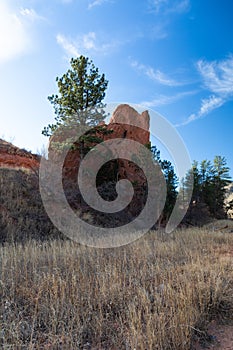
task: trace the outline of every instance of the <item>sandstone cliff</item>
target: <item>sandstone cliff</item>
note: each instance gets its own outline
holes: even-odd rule
[[[40,158],[40,156],[33,154],[32,153],[25,150],[19,148],[8,142],[1,139],[0,140],[0,168],[5,168],[30,170],[34,170],[39,168]]]

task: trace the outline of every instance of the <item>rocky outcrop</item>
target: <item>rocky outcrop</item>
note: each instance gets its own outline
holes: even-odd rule
[[[233,183],[229,184],[226,188],[226,194],[225,203],[227,211],[227,214],[229,218],[233,219]]]
[[[149,131],[150,118],[149,115],[148,111],[143,111],[140,115],[135,109],[130,106],[126,104],[120,104],[116,109],[113,113],[113,114],[110,120],[110,124],[120,123],[123,124],[127,124],[131,126],[136,126],[147,131]],[[142,139],[142,143],[146,141],[146,139],[143,139],[141,135],[137,135],[136,138],[137,140],[138,136],[141,141]]]
[[[116,139],[127,139],[135,141],[143,145],[148,145],[150,141],[149,122],[149,115],[147,111],[142,112],[140,115],[135,109],[128,105],[122,104],[117,107],[112,116],[108,125],[103,123],[99,126],[93,129],[95,137],[102,139],[104,141]],[[69,152],[66,158],[64,165],[63,174],[71,179],[76,179],[81,158],[80,153],[80,145],[77,141],[76,146],[76,151]],[[118,170],[119,168],[118,178],[125,178],[126,172],[132,182],[139,180],[134,178],[136,173],[129,162],[118,160]],[[97,143],[93,142],[88,145],[89,148],[94,147]],[[52,138],[50,144],[54,141],[57,142],[60,140]],[[53,156],[50,150],[50,156]],[[135,152],[136,154],[136,147]]]
[[[32,153],[25,150],[19,148],[10,143],[0,139],[0,168],[6,168],[26,170],[34,170],[39,168],[40,158],[40,156],[33,154]]]
[[[128,217],[135,216],[140,212],[140,208],[144,206],[147,194],[146,190],[147,182],[143,171],[133,162],[118,157],[122,159],[111,160],[101,168],[98,174],[96,182],[99,193],[104,197],[114,199],[116,193],[114,184],[121,179],[127,179],[134,185],[134,197],[127,216],[121,213],[121,217]],[[150,142],[149,123],[149,115],[147,111],[139,113],[129,105],[124,104],[118,106],[111,117],[109,124],[102,124],[92,129],[92,135],[104,141],[119,139],[126,139],[135,141],[139,144],[147,146]],[[71,206],[76,208],[85,207],[85,205],[81,199],[80,193],[76,190],[78,187],[77,179],[79,166],[81,161],[81,146],[80,142],[74,142],[74,148],[67,153],[63,166],[63,185],[69,202]],[[67,139],[67,135],[63,134],[59,140],[59,135],[51,138],[50,143],[49,158],[56,159],[56,150],[52,146],[62,142]],[[98,142],[86,142],[82,145],[82,149],[89,149],[95,146]],[[96,154],[92,162],[98,162],[97,157],[101,158],[103,154]],[[137,143],[131,151],[137,156]],[[103,218],[103,222],[107,223],[107,218]],[[106,152],[110,151],[106,147]]]

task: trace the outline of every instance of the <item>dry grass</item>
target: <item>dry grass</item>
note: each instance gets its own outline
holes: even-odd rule
[[[3,242],[19,242],[26,241],[30,238],[41,240],[51,238],[62,238],[62,236],[50,221],[44,208],[39,190],[38,176],[33,173],[28,173],[21,170],[5,169],[0,166],[0,244]]]
[[[233,312],[233,257],[228,254],[233,248],[233,235],[197,229],[175,232],[170,236],[152,232],[142,239],[130,245],[116,249],[103,250],[84,247],[69,241],[57,241],[40,243],[32,241],[22,245],[6,245],[0,248],[1,267],[0,290],[1,298],[0,345],[1,349],[107,349],[118,350],[123,349],[160,350],[175,349],[184,350],[191,349],[192,340],[196,334],[203,335],[208,320],[215,317],[229,318]]]

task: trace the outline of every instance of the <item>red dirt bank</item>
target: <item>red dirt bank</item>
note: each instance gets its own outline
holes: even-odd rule
[[[31,153],[25,150],[19,148],[10,143],[0,139],[0,167],[3,168],[34,170],[39,168],[40,160],[40,156]]]

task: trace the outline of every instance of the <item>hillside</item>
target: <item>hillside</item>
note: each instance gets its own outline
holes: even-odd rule
[[[40,197],[38,176],[40,157],[17,147],[6,141],[0,139],[0,242],[5,242],[18,241],[23,242],[29,238],[42,240],[48,237],[57,237],[61,236],[51,223],[45,211]]]
[[[0,139],[0,242],[11,241],[21,241],[30,237],[43,239],[61,236],[48,217],[43,205],[39,189],[39,176],[40,156],[19,148],[10,143]],[[107,213],[92,208],[85,203],[81,195],[77,181],[79,166],[81,161],[80,142],[74,141],[73,147],[69,149],[64,159],[62,171],[62,179],[63,189],[71,209],[81,218],[85,221],[90,222],[95,226],[106,227],[115,227],[122,226],[134,220],[141,212],[147,200],[147,180],[145,174],[137,163],[120,157],[117,159],[108,161],[101,167],[96,175],[96,186],[99,194],[106,201],[113,201],[116,197],[116,182],[122,179],[128,179],[133,186],[134,194],[132,199],[128,206],[115,213]],[[86,152],[96,145],[101,141],[110,141],[108,145],[116,139],[127,139],[146,146],[150,145],[150,134],[149,130],[150,118],[148,111],[144,111],[140,114],[133,108],[125,103],[117,107],[110,120],[109,124],[101,124],[88,131],[89,139],[95,141],[85,141]],[[56,180],[55,171],[53,174],[53,164],[59,163],[57,144],[61,145],[64,140],[64,134],[57,133],[50,138],[49,159],[46,163],[44,188],[47,195],[46,199],[52,212],[61,207],[56,196],[57,190],[60,179]],[[186,226],[200,226],[210,223],[215,219],[227,219],[226,212],[223,207],[213,214],[207,204],[198,198],[194,198],[182,223]],[[160,216],[165,218],[161,223],[165,226],[176,200],[175,193],[165,205],[169,212]],[[90,163],[90,170],[94,169],[97,162],[101,163],[103,156],[110,151],[106,148],[103,153],[99,152],[92,159],[93,163]],[[233,200],[233,183],[227,187],[226,204]],[[175,179],[170,169],[166,181],[168,188],[172,185],[172,181],[167,179],[172,178],[174,183]],[[133,147],[132,151],[133,155],[138,151]],[[233,210],[229,210],[228,214],[233,216]]]
[[[43,239],[61,236],[54,227],[47,215],[43,206],[39,190],[39,176],[40,156],[19,148],[10,143],[0,139],[0,241],[23,241],[28,238],[38,238]],[[107,201],[115,198],[116,173],[115,168],[119,169],[117,174],[118,178],[127,178],[134,183],[134,189],[135,193],[132,202],[127,209],[113,214],[106,214],[95,210],[86,205],[81,198],[79,188],[76,182],[80,158],[77,144],[77,150],[70,150],[63,165],[63,186],[67,199],[73,211],[78,212],[78,216],[85,220],[91,220],[94,225],[105,227],[120,226],[128,222],[139,213],[143,205],[143,199],[146,195],[143,184],[147,182],[140,170],[130,162],[125,160],[119,160],[107,163],[107,167],[103,167],[97,179],[99,192]],[[144,145],[149,143],[149,115],[147,111],[140,114],[130,106],[126,105],[120,105],[113,114],[109,124],[100,126],[108,131],[102,139],[109,140],[117,138],[125,138],[136,141]],[[49,159],[56,159],[57,155],[57,150],[53,151],[51,146],[49,150]],[[56,206],[55,196],[49,192],[49,200],[52,207]],[[46,181],[51,181],[53,187],[54,176],[48,171],[46,174],[48,177]],[[50,138],[50,147],[54,141],[63,142],[60,140],[55,140]],[[97,134],[99,131],[98,127],[96,127]]]

